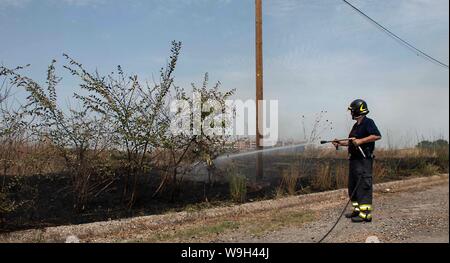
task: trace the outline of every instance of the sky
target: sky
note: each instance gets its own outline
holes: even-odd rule
[[[306,115],[308,125],[319,112],[327,111],[326,119],[334,122],[334,129],[322,136],[345,138],[353,122],[346,110],[352,99],[363,98],[368,102],[371,114],[384,136],[383,145],[406,146],[422,138],[449,138],[449,69],[440,67],[418,56],[387,36],[340,0],[263,0],[264,48],[264,97],[279,101],[280,139],[302,139],[301,115]],[[191,82],[200,84],[204,73],[208,72],[211,82],[220,81],[224,90],[236,89],[236,99],[253,99],[255,95],[254,0],[0,0],[0,64],[11,67],[31,63],[25,74],[43,82],[48,64],[55,58],[59,63],[58,72],[64,78],[58,90],[59,96],[67,101],[77,88],[76,82],[62,70],[63,53],[67,53],[88,68],[106,74],[120,64],[129,74],[138,74],[141,79],[152,80],[166,63],[172,40],[182,41],[183,48],[175,75],[175,84],[189,89]],[[351,0],[350,2],[395,33],[444,63],[449,64],[449,0]]]

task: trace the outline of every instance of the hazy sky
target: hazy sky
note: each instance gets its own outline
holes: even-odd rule
[[[327,119],[335,122],[335,132],[323,136],[345,137],[352,123],[345,108],[355,98],[366,99],[380,130],[399,146],[416,140],[417,136],[449,138],[449,71],[417,56],[387,36],[339,0],[264,0],[265,95],[267,99],[278,99],[280,107],[280,132],[283,137],[301,139],[300,115],[310,117],[323,110],[329,111]],[[254,98],[254,0],[137,0],[133,1],[101,0],[0,0],[0,63],[11,67],[31,63],[32,67],[26,73],[42,81],[49,63],[54,58],[61,62],[63,52],[70,54],[89,69],[97,69],[106,74],[120,63],[127,72],[139,74],[142,78],[151,79],[165,63],[172,39],[183,41],[183,49],[176,75],[176,84],[188,88],[191,82],[201,82],[203,73],[209,72],[211,81],[220,80],[224,89],[237,89],[236,98]],[[449,0],[351,0],[352,3],[405,39],[447,64],[449,63]],[[68,98],[76,88],[72,79],[65,78],[59,92],[62,97]]]

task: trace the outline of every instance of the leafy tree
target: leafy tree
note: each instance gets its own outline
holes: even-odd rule
[[[116,72],[104,77],[97,73],[92,74],[85,70],[82,65],[65,55],[69,62],[67,67],[74,76],[78,76],[82,81],[81,88],[87,91],[88,95],[75,94],[76,98],[82,101],[84,107],[102,116],[111,124],[114,145],[121,151],[126,152],[125,166],[127,175],[127,179],[124,189],[124,196],[127,196],[129,208],[133,205],[137,197],[137,184],[139,175],[149,172],[152,166],[152,152],[160,145],[159,141],[169,127],[163,120],[165,107],[170,89],[173,84],[173,75],[181,48],[181,42],[172,41],[170,60],[165,68],[161,69],[159,83],[152,86],[147,84],[143,86],[136,75],[130,77],[125,74],[119,65]]]

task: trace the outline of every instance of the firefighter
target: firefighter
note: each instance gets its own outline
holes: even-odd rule
[[[373,165],[375,142],[381,139],[381,135],[374,121],[367,117],[369,111],[367,103],[364,100],[358,99],[351,103],[348,109],[351,113],[352,117],[356,122],[351,131],[349,137],[351,140],[347,142],[343,141],[333,141],[334,147],[344,146],[348,147],[349,161],[349,172],[348,191],[353,207],[353,211],[345,215],[347,218],[351,218],[352,222],[358,223],[363,222],[371,222],[372,218],[373,174]]]

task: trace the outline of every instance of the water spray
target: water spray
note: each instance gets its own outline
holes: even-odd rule
[[[294,149],[307,146],[313,143],[302,143],[300,144],[290,145],[278,147],[268,148],[260,150],[256,150],[247,152],[233,154],[220,156],[215,160],[219,161],[227,159],[231,159],[248,156],[254,155],[260,153],[266,153],[279,151],[283,150]]]
[[[300,148],[305,147],[309,145],[312,145],[314,143],[304,142],[306,143],[302,143],[296,144],[277,147],[267,148],[259,150],[248,151],[246,152],[234,153],[224,154],[218,157],[213,161],[215,165],[220,165],[221,163],[244,157],[252,156],[256,156],[256,155],[261,153],[263,154],[275,152],[280,151]],[[204,163],[203,165],[201,161],[199,161],[192,165],[192,169],[193,167],[199,171],[205,168],[206,166]]]

